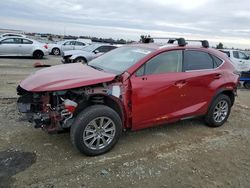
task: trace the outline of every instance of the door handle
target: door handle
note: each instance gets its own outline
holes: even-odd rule
[[[215,74],[214,78],[216,79],[220,79],[222,76],[220,73],[219,74]]]
[[[142,77],[142,80],[147,80],[147,77]]]
[[[187,81],[185,80],[178,80],[180,81],[176,81],[174,85],[178,87],[179,88],[184,87],[182,86],[186,85]]]

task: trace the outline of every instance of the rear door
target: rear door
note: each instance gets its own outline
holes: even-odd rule
[[[4,39],[1,41],[0,48],[0,55],[11,56],[19,56],[20,54],[21,42],[22,42],[20,38],[6,38],[8,39]]]
[[[85,43],[79,42],[80,41],[75,41],[74,48],[74,50],[81,50],[85,47]]]
[[[183,113],[189,116],[202,114],[206,113],[207,107],[209,102],[214,94],[216,89],[220,86],[223,80],[223,71],[217,67],[224,63],[220,59],[205,52],[196,50],[185,50],[184,55],[183,68],[185,80],[185,84],[182,89],[182,94],[185,95],[185,101],[183,101],[183,107],[184,105]],[[218,63],[215,62],[218,61]]]
[[[33,41],[26,39],[22,39],[22,43],[20,45],[20,55],[25,55],[23,56],[28,55],[32,55],[33,51]]]
[[[62,46],[62,51],[73,50],[74,50],[75,41],[69,41],[65,42]]]

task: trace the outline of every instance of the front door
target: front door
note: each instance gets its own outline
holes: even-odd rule
[[[3,40],[2,39],[0,46],[0,55],[9,56],[16,56],[20,55],[21,39],[17,38],[8,38]]]
[[[185,78],[183,77],[182,66],[182,53],[181,49],[176,51],[164,52],[154,57],[143,65],[131,78],[132,92],[132,129],[139,129],[155,125],[166,122],[178,116],[178,112],[183,108],[183,101],[185,101],[185,95],[182,94],[182,89],[186,83],[185,82]]]

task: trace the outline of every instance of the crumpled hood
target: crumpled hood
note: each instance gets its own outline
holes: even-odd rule
[[[51,67],[42,69],[32,74],[22,81],[20,85],[25,90],[34,92],[53,91],[63,90],[68,89],[92,85],[104,82],[112,81],[116,76],[115,74],[105,72],[97,70],[87,65],[84,65],[80,63],[76,63],[72,64],[58,65]]]
[[[82,56],[88,55],[92,55],[92,53],[90,52],[85,51],[81,50],[67,50],[69,51],[64,51],[63,54],[63,56],[75,55]]]

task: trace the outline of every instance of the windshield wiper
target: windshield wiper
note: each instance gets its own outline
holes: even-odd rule
[[[98,70],[103,71],[103,69],[99,67],[88,64],[87,65],[93,68]]]

